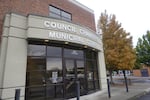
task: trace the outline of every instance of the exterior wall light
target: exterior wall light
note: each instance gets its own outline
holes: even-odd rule
[[[69,42],[65,42],[65,44],[69,44]]]
[[[49,40],[44,40],[44,42],[49,42]]]
[[[87,48],[86,44],[84,47],[85,48]]]

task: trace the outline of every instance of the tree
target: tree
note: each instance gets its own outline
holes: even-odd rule
[[[137,44],[136,48],[137,60],[141,63],[147,66],[150,66],[150,31],[147,31],[147,34],[142,36],[142,38],[139,38]]]
[[[111,80],[112,84],[113,83],[112,76],[112,71],[115,70],[131,70],[133,68],[134,64],[136,58],[135,51],[133,48],[132,43],[132,38],[129,33],[126,32],[121,26],[121,24],[116,21],[116,19],[115,15],[108,15],[106,11],[103,14],[102,12],[98,23],[98,28],[101,30],[102,34],[103,45],[105,58],[106,64],[106,68],[109,72]]]
[[[140,69],[142,67],[140,62],[140,58],[139,60],[137,53],[136,55],[137,56],[136,59],[135,64],[133,68],[134,69]],[[136,51],[136,48],[135,49]]]

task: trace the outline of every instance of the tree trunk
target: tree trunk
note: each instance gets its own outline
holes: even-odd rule
[[[110,83],[113,84],[114,84],[112,74],[113,71],[111,70],[109,70],[110,78]]]
[[[128,84],[126,74],[124,69],[123,71],[125,81],[126,91],[127,93],[128,91]]]

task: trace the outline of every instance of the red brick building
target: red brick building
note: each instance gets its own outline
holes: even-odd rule
[[[93,13],[88,13],[90,12],[86,10],[81,7],[76,7],[76,5],[69,1],[72,1],[70,0],[61,0],[61,2],[58,0],[27,0],[0,0],[0,34],[2,34],[2,27],[4,18],[7,13],[12,13],[10,12],[16,13],[27,16],[27,15],[32,14],[44,16],[49,16],[49,5],[52,5],[63,10],[67,12],[71,12],[72,16],[72,22],[83,25],[95,31],[96,31],[94,18],[94,14]],[[92,12],[92,10],[90,11]]]
[[[19,97],[22,100],[41,100],[68,99],[76,97],[77,93],[75,92],[78,81],[80,84],[80,94],[83,99],[89,100],[93,98],[93,94],[106,88],[106,74],[103,51],[102,44],[100,37],[96,33],[95,21],[94,14],[93,10],[92,10],[76,1],[77,0],[0,0],[0,42],[0,99],[5,100],[14,100],[16,91],[14,90],[18,89],[20,94]]]
[[[133,76],[140,77],[149,77],[150,75],[150,68],[148,66],[142,65],[142,68],[140,69],[134,69],[133,72]]]

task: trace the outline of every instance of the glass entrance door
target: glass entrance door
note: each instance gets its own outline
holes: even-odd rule
[[[65,78],[65,88],[66,96],[67,98],[74,97],[76,93],[75,88],[76,84],[75,86],[76,78],[75,74],[76,76],[75,71],[76,73],[75,68],[75,62],[76,61],[67,59],[66,61],[65,59],[65,66],[66,64],[65,69],[66,73]]]
[[[79,81],[80,83],[80,90],[81,94],[84,94],[85,90],[85,75],[84,62],[83,60],[71,59],[65,59],[65,74],[66,72],[65,76],[64,80],[65,78],[65,90],[66,94],[65,92],[67,98],[76,97],[76,82]]]
[[[28,47],[27,67],[26,78],[26,83],[25,100],[57,100],[55,99],[61,100],[65,98],[69,99],[75,97],[76,97],[76,82],[79,81],[80,83],[80,95],[83,95],[87,93],[95,90],[99,90],[99,82],[97,66],[97,56],[96,58],[97,53],[90,50],[81,50],[62,47],[52,46],[39,43],[40,44],[35,44],[31,43]]]

